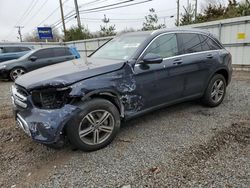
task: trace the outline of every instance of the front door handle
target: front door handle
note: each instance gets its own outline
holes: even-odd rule
[[[212,54],[208,54],[206,57],[211,59],[212,57],[213,59],[213,55]]]
[[[173,64],[175,65],[179,65],[183,63],[182,59],[180,58],[176,59],[175,59]]]

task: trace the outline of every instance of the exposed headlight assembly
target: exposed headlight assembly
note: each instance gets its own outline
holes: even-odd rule
[[[70,88],[57,89],[53,88],[51,89],[47,89],[43,90],[35,91],[32,92],[32,100],[35,106],[39,107],[37,108],[48,109],[55,109],[60,108],[69,102],[69,94],[71,90]]]

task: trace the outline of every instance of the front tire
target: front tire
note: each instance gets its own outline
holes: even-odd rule
[[[78,106],[82,109],[76,116],[67,126],[66,129],[68,138],[71,143],[72,144],[79,149],[85,151],[92,151],[100,149],[106,146],[113,141],[120,127],[120,116],[118,111],[116,107],[110,101],[102,99],[93,99]]]
[[[11,77],[9,78],[13,81],[15,81],[17,78],[26,73],[26,72],[23,68],[19,67],[12,69],[9,76]]]
[[[215,107],[219,105],[220,105],[224,98],[226,93],[226,82],[224,76],[220,74],[217,74],[213,76],[208,85],[205,92],[203,97],[202,100],[203,104],[210,107]]]

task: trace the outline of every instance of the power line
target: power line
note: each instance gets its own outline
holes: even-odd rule
[[[81,8],[83,6],[94,3],[95,2],[104,1],[108,1],[106,0],[96,0],[88,3],[82,4],[78,7]],[[75,11],[75,7],[74,9],[68,12],[65,16],[65,17],[68,16]],[[56,23],[61,21],[61,19],[60,19],[53,24],[52,25],[58,24]]]
[[[48,15],[50,16],[47,16],[44,20],[40,22],[37,26],[39,26],[43,23],[49,19],[47,18],[49,18],[54,14],[55,14],[56,11],[59,10],[60,6],[59,6],[51,12],[52,13]],[[70,0],[65,0],[62,4],[66,3],[66,2]]]
[[[145,3],[152,1],[153,0],[145,0],[140,2],[134,3],[133,3],[126,5],[119,6],[107,8],[106,9],[102,9],[102,7],[97,7],[102,10],[96,10],[85,12],[87,10],[81,10],[80,13],[83,14],[91,13],[96,12],[101,12],[106,10],[110,10],[120,8],[122,8],[135,5]],[[67,19],[75,15],[76,14],[73,14],[69,16],[64,19]]]
[[[140,2],[134,3],[130,3],[132,4],[125,5],[114,7],[104,9],[92,11],[85,12],[83,9],[84,12],[82,13],[84,14],[96,12],[99,12],[109,10],[120,8],[122,8],[135,5],[140,4],[146,3],[154,0],[145,0]]]
[[[111,20],[145,20],[145,17],[140,17],[142,18],[124,18],[126,19],[122,18],[114,18],[112,19],[111,17]],[[92,20],[101,20],[101,18],[90,18],[86,17],[81,19]],[[159,19],[167,17],[172,17],[175,15],[171,14],[173,15],[162,16],[158,16]]]
[[[101,7],[98,8],[102,10],[95,10],[87,12],[83,12],[83,13],[81,12],[85,10],[80,11],[82,15],[83,14],[95,12],[99,12],[107,10],[117,9],[118,8],[122,8],[135,5],[146,3],[151,1],[153,0],[144,0],[144,1],[133,3],[126,5],[119,6],[107,8],[105,9],[101,9]],[[71,18],[76,15],[74,14],[72,14],[65,18],[65,20],[66,20]],[[55,27],[61,24],[60,22],[55,25],[53,26]]]
[[[80,9],[83,5],[84,6],[98,2],[100,3],[101,1],[101,3],[109,0],[94,0],[94,1],[83,4],[82,3],[79,7]]]
[[[26,21],[24,25],[27,25],[30,21],[34,19],[35,16],[39,14],[48,1],[49,0],[45,0],[41,6],[39,8],[37,12],[36,11],[34,16],[34,13],[32,17],[29,17],[31,18],[27,21]]]
[[[121,2],[107,5],[99,7],[91,8],[92,9],[81,10],[80,12],[88,10],[94,10],[107,7],[112,6],[114,6],[120,4],[130,2],[135,0],[127,0],[122,2]],[[65,19],[68,19],[72,17],[73,16],[75,16],[75,13],[71,14],[69,14],[75,11],[73,10],[71,11],[67,14],[65,15]],[[103,2],[108,0],[95,0],[94,2],[93,0],[92,3],[96,2],[102,1]],[[80,8],[85,5],[88,4],[90,4],[91,2],[85,4],[83,4],[78,7]],[[56,23],[61,21],[59,19],[58,21],[53,24],[51,25],[56,25],[60,23]],[[69,17],[66,17],[67,16]]]
[[[32,6],[34,2],[33,0],[32,0],[28,7],[27,6],[27,10],[26,8],[24,12],[22,15],[18,20],[15,25],[18,25],[20,21],[24,18],[27,12],[28,10],[29,12],[29,10]],[[5,38],[7,38],[13,33],[14,29],[13,27],[10,32],[7,34]]]
[[[114,6],[121,4],[128,3],[133,1],[135,0],[128,0],[120,2],[107,5],[93,8],[89,9],[82,10],[79,12],[82,12],[96,10],[109,7]]]
[[[78,7],[80,8],[84,6],[98,2],[98,3],[102,2],[101,3],[108,1],[109,0],[96,0],[94,1],[83,4],[82,4]],[[72,12],[75,12],[75,9],[74,9],[72,10],[65,15],[65,20],[73,17],[74,16],[75,18],[76,14]],[[60,19],[58,20],[51,25],[57,26],[61,24],[62,23]],[[68,23],[67,21],[66,23]],[[74,14],[71,14],[72,13]]]
[[[33,5],[34,2],[36,2],[32,0],[32,1],[29,5],[27,9],[26,8],[24,12],[15,25],[19,24],[20,21],[24,19],[23,18],[26,16],[27,12],[29,12],[31,8]]]
[[[22,23],[30,14],[33,10],[34,8],[37,4],[39,0],[35,0],[37,1],[33,1],[34,3],[30,9],[27,13],[25,17],[24,17],[20,23]]]

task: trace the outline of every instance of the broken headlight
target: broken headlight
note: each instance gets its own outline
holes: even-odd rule
[[[46,109],[55,109],[60,108],[66,104],[69,103],[69,94],[71,90],[70,88],[64,88],[62,89],[50,89],[35,91],[32,92],[32,100],[35,106],[39,108]]]

